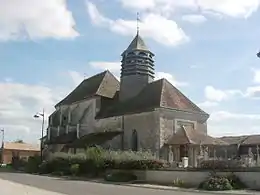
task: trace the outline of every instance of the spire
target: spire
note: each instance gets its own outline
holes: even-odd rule
[[[136,17],[137,25],[137,35],[139,35],[139,23],[140,19],[139,16],[139,12],[137,12],[137,19]]]
[[[125,100],[135,96],[148,84],[153,81],[154,77],[154,59],[153,61],[154,54],[150,51],[141,37],[139,31],[139,15],[137,12],[137,33],[136,35],[126,50],[122,54],[121,66],[120,93],[119,95],[120,101],[125,101]]]
[[[140,35],[140,29],[139,25],[140,19],[139,14],[137,11],[136,24],[136,31],[137,29],[136,35],[127,48],[123,53],[122,56],[125,52],[127,53],[133,51],[146,51],[152,53],[148,48],[143,40]]]

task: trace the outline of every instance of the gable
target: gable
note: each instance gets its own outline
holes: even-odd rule
[[[68,105],[78,101],[84,100],[85,99],[96,95],[111,98],[115,95],[116,91],[119,90],[119,81],[115,78],[113,74],[108,71],[107,71],[100,73],[82,81],[74,90],[55,106],[56,107],[62,105]]]

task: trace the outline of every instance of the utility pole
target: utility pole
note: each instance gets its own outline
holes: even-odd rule
[[[4,142],[5,130],[3,129],[0,130],[2,134],[2,140],[1,153],[1,158],[0,156],[1,160],[1,165],[3,162],[3,154],[4,146]]]
[[[42,117],[42,121],[41,132],[41,138],[40,149],[40,153],[41,163],[43,160],[43,138],[44,134],[43,136],[44,132],[44,127],[45,117],[45,113],[44,108],[42,112],[43,113],[39,113],[39,112],[34,115],[34,118],[37,118]]]

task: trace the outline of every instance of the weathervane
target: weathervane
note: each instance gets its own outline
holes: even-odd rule
[[[137,24],[137,34],[139,34],[139,24],[140,20],[139,16],[139,12],[137,12],[137,16],[136,20]]]

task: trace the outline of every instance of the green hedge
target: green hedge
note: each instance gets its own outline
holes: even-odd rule
[[[236,175],[232,174],[226,176],[213,174],[206,180],[202,182],[199,186],[200,189],[211,191],[219,191],[230,190],[245,189],[246,187],[240,180]]]
[[[40,167],[40,173],[61,173],[65,175],[75,174],[75,170],[79,174],[87,175],[85,174],[97,175],[101,173],[104,173],[106,169],[135,170],[158,169],[163,167],[164,163],[155,159],[152,155],[146,152],[119,151],[109,151],[98,148],[88,148],[85,153],[75,155],[71,154],[63,153],[57,153],[51,156],[49,160],[42,163]],[[76,166],[73,169],[72,166]]]

